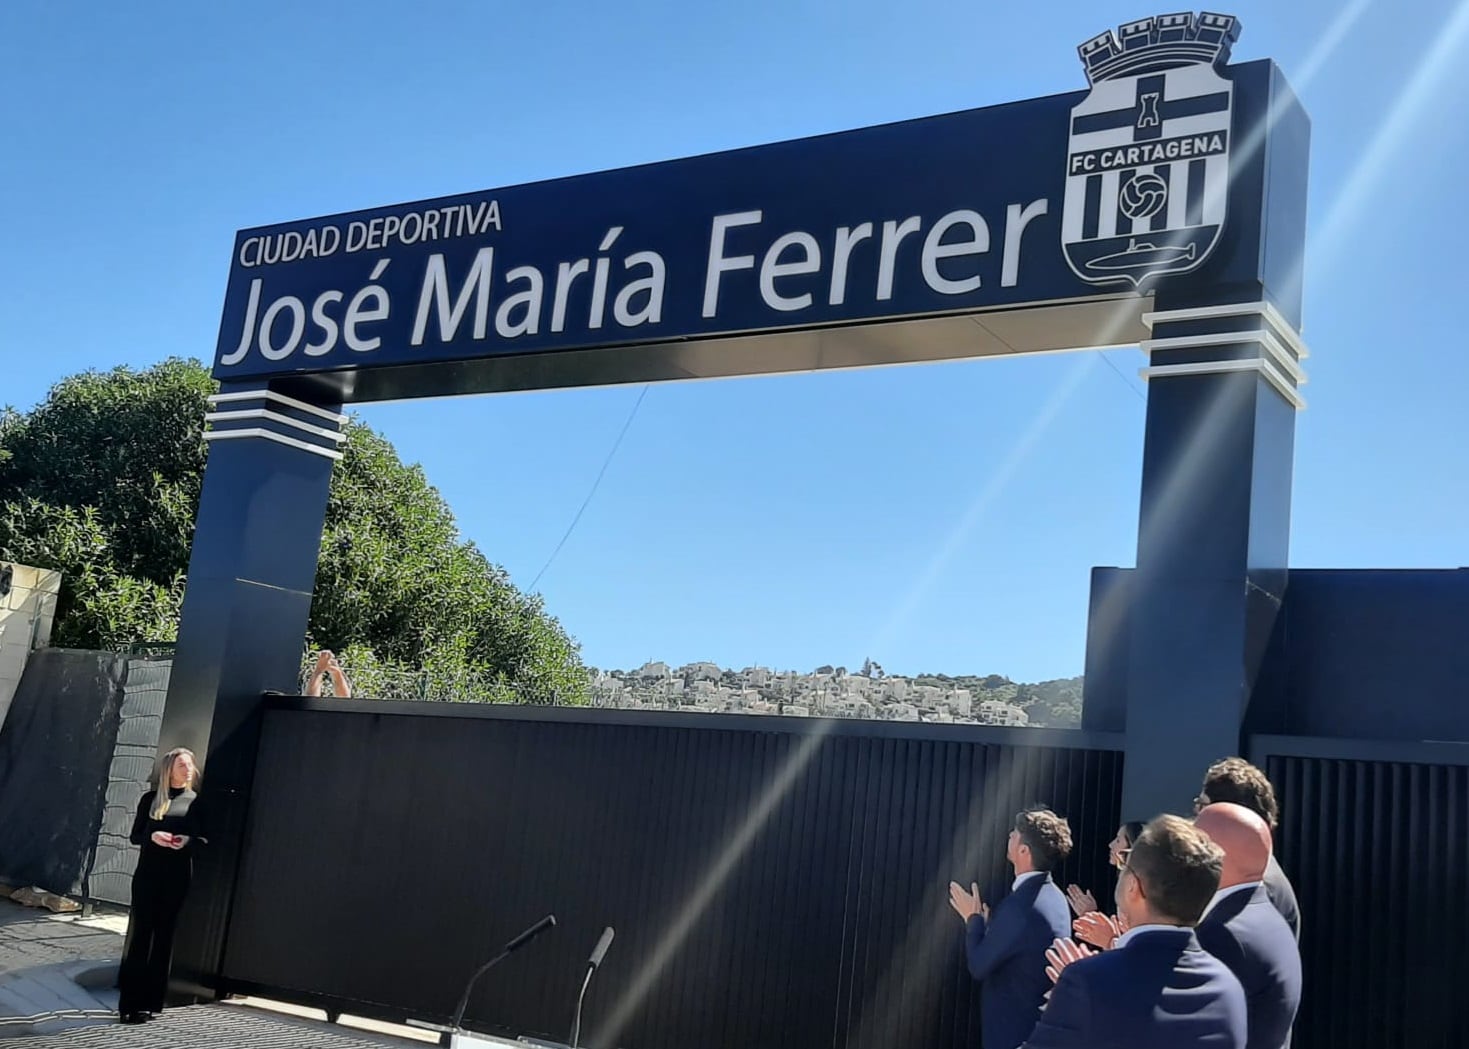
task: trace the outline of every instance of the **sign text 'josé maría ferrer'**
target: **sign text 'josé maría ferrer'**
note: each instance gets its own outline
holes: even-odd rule
[[[1090,40],[1079,49],[1091,90],[784,143],[243,231],[237,237],[214,373],[224,381],[447,363],[818,329],[1150,295],[1162,286],[1264,284],[1267,114],[1287,90],[1271,63],[1226,64],[1239,28],[1232,17],[1206,14],[1149,18]]]

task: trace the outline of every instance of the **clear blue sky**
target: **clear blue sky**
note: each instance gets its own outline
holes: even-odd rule
[[[69,5],[13,0],[0,10],[0,184],[4,245],[0,258],[0,400],[26,408],[67,372],[212,353],[235,229],[868,125],[1085,87],[1075,45],[1103,29],[1155,9],[1070,1],[1033,5],[956,0],[564,3],[390,2]],[[1030,681],[1082,671],[1090,566],[1133,563],[1144,406],[1137,350],[652,387],[584,518],[538,587],[596,666],[633,666],[649,658],[798,667],[876,659],[891,671],[999,672]],[[1292,553],[1296,567],[1454,566],[1469,563],[1469,342],[1463,332],[1469,268],[1463,253],[1469,162],[1469,1],[1249,3],[1223,6],[1244,21],[1237,58],[1274,57],[1296,83],[1315,125],[1306,328],[1310,408],[1299,417]],[[534,580],[582,501],[640,391],[626,388],[370,406],[360,414],[427,470],[472,538],[523,586]]]

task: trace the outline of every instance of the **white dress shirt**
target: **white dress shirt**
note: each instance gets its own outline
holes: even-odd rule
[[[1151,931],[1176,931],[1190,927],[1162,924],[1145,924],[1130,929],[1114,941],[1112,949],[1118,949],[1123,947],[1136,936]]]

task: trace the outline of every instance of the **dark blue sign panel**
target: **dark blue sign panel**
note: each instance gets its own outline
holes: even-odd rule
[[[467,360],[901,319],[1144,293],[1184,282],[1246,284],[1260,280],[1264,126],[1274,68],[1267,62],[1226,67],[1234,19],[1205,15],[1146,19],[1142,36],[1105,34],[1081,48],[1090,91],[713,155],[248,230],[237,237],[214,374],[223,381]]]

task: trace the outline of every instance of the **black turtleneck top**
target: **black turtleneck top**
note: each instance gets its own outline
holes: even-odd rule
[[[169,788],[170,805],[163,818],[155,820],[150,815],[157,791],[147,791],[140,801],[130,837],[132,843],[141,847],[140,862],[151,862],[181,860],[189,856],[197,846],[206,840],[202,807],[196,792],[185,788]],[[188,837],[188,843],[179,850],[156,845],[151,839],[151,835],[159,831]]]

